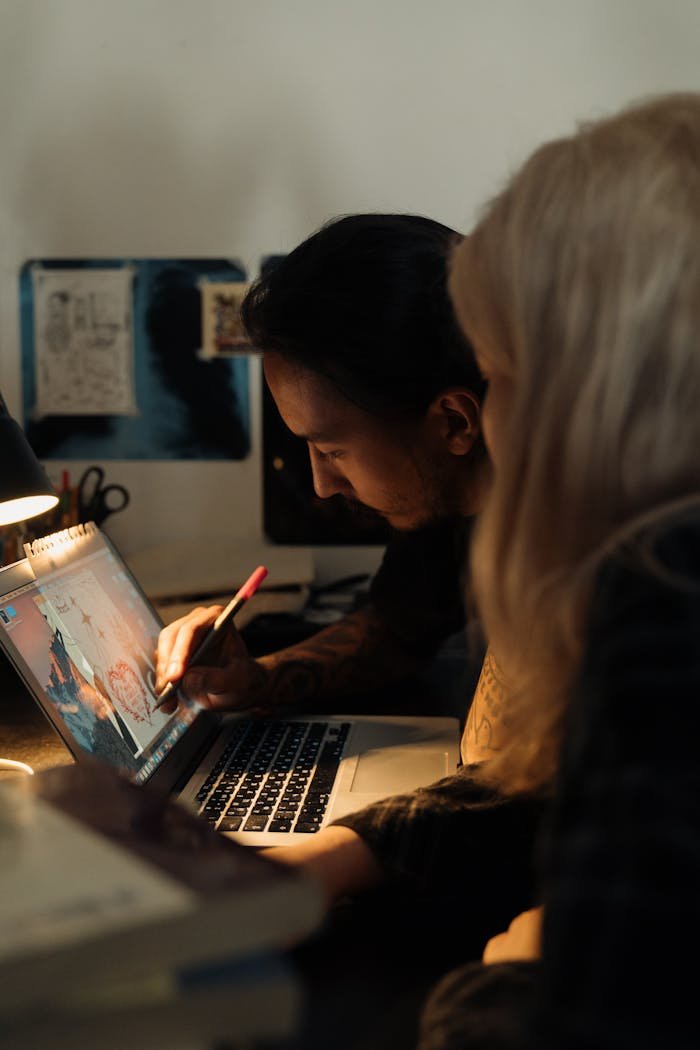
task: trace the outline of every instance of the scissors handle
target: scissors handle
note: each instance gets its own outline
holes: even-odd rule
[[[94,504],[96,500],[104,478],[104,470],[98,466],[87,467],[79,481],[77,495],[80,521],[90,520]]]
[[[96,465],[87,468],[82,475],[78,487],[78,503],[80,520],[84,522],[92,520],[98,526],[111,514],[123,509],[128,505],[130,498],[128,490],[120,484],[114,484],[104,485],[104,469]]]
[[[124,486],[117,484],[111,484],[103,487],[99,490],[93,503],[93,519],[98,526],[111,514],[124,509],[129,502],[130,497],[128,492]]]

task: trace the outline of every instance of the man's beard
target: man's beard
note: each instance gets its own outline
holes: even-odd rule
[[[413,532],[436,524],[457,513],[436,498],[428,499],[421,512],[407,524],[402,524],[388,518],[402,517],[402,511],[398,506],[384,513],[353,498],[341,494],[337,494],[327,499],[314,499],[314,504],[319,510],[328,512],[341,511],[357,528],[359,533],[377,533],[381,538],[382,534]]]
[[[313,497],[312,505],[314,510],[331,521],[335,518],[345,522],[346,527],[357,533],[358,541],[369,538],[375,543],[381,543],[389,537],[392,527],[383,514],[355,499],[339,494],[322,499]]]

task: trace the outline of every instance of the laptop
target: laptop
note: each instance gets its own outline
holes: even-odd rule
[[[459,752],[459,722],[455,718],[370,715],[281,715],[268,718],[211,712],[181,695],[178,710],[170,715],[154,708],[154,655],[162,621],[111,540],[91,522],[35,542],[25,558],[0,570],[0,645],[47,718],[78,762],[87,754],[100,759],[138,784],[148,784],[177,798],[227,836],[247,845],[291,845],[304,840],[334,819],[388,796],[429,784],[457,770]]]

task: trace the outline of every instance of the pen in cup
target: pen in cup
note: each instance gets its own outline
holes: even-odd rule
[[[220,632],[248,599],[254,595],[261,583],[268,573],[267,567],[258,566],[219,615],[210,629],[188,662],[188,668],[200,663],[203,657],[217,639]],[[174,682],[169,682],[161,692],[154,705],[154,709],[158,709],[172,699],[180,685],[182,678]]]

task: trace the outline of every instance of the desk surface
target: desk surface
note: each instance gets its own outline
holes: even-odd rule
[[[0,757],[7,758],[28,763],[36,771],[72,762],[72,756],[31,697],[4,655],[0,653]]]

